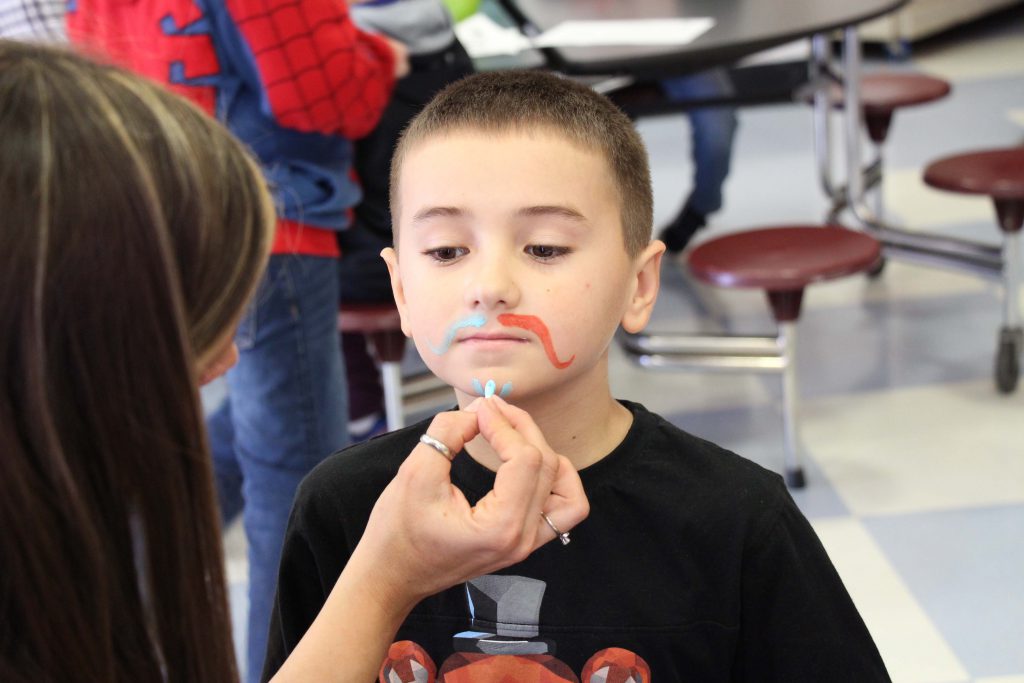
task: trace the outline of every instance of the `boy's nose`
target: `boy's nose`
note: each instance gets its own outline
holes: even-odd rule
[[[518,304],[520,293],[512,268],[502,259],[490,259],[481,263],[471,276],[471,280],[466,287],[467,304],[472,307],[497,308],[512,308]]]

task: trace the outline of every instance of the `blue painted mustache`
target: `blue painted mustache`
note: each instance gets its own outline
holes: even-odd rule
[[[428,341],[428,345],[435,354],[440,355],[444,353],[449,349],[455,338],[459,330],[468,327],[472,327],[479,328],[484,326],[487,320],[485,315],[479,314],[475,314],[466,317],[453,323],[449,327],[445,337],[441,345],[436,347]]]

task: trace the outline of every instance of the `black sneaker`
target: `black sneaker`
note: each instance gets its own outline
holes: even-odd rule
[[[687,206],[672,222],[661,231],[658,238],[664,242],[669,253],[678,254],[684,250],[696,232],[707,224],[705,217]]]

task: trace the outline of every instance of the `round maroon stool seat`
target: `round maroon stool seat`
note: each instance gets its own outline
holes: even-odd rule
[[[923,176],[926,183],[936,188],[954,192],[989,195],[995,199],[1014,200],[1024,200],[1024,146],[975,152],[956,155],[940,159],[928,165]]]
[[[924,181],[935,188],[959,193],[988,195],[993,199],[1002,232],[1018,233],[1024,223],[1024,146],[967,153],[943,158],[928,165],[924,173]]]
[[[943,98],[950,93],[951,85],[945,80],[919,73],[892,72],[871,73],[862,77],[860,91],[862,107],[865,115],[865,124],[873,142],[880,144],[886,139],[891,122],[893,112],[899,108],[919,105]],[[843,105],[842,87],[834,83],[829,89],[830,100],[837,108]]]
[[[397,306],[392,302],[388,303],[347,303],[339,310],[338,323],[339,331],[346,333],[362,333],[371,341],[372,349],[378,360],[385,362],[400,362],[404,355],[406,339],[401,328],[401,322]]]
[[[761,288],[767,292],[777,320],[782,322],[798,319],[802,291],[809,284],[865,271],[880,259],[880,246],[877,240],[865,234],[836,226],[804,225],[790,225],[765,228],[731,234],[705,242],[691,251],[688,261],[691,272],[702,281],[724,287]]]
[[[1007,233],[1018,233],[1024,223],[1024,146],[1018,147],[980,151],[952,156],[940,159],[928,165],[924,173],[924,181],[935,188],[958,193],[989,195],[993,199],[1001,229]]]
[[[949,83],[942,79],[919,73],[887,72],[868,74],[861,79],[862,104],[865,108],[881,110],[885,109],[892,110],[897,108],[917,105],[940,99],[949,94],[951,87]]]

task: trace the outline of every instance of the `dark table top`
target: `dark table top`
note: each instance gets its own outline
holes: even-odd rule
[[[606,74],[621,73],[666,75],[672,73],[684,73],[733,62],[747,55],[804,37],[856,24],[892,12],[910,0],[501,0],[521,23],[543,31],[568,20],[710,17],[716,20],[715,26],[690,44],[677,46],[583,47],[545,49],[551,67],[573,74]]]

